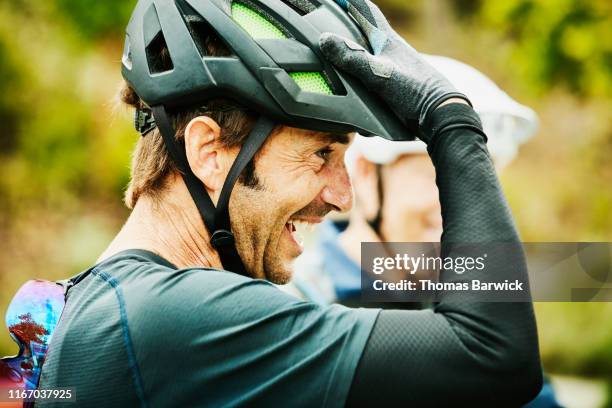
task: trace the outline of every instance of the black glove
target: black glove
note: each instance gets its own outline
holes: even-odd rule
[[[368,0],[334,0],[341,6],[355,19],[367,37],[373,49],[373,54],[354,42],[332,33],[323,33],[320,38],[320,47],[325,57],[342,70],[358,78],[370,89],[379,95],[405,124],[418,121],[419,127],[423,126],[429,114],[442,103],[451,98],[461,98],[469,102],[466,96],[457,92],[450,82],[423,59],[416,50],[407,43],[393,30],[384,16],[377,6]]]

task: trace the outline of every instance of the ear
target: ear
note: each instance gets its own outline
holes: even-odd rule
[[[220,127],[212,118],[205,116],[200,116],[191,120],[187,126],[184,134],[186,154],[187,160],[192,171],[197,178],[203,182],[207,189],[213,196],[217,196],[220,192],[228,172],[226,156],[228,153],[227,149],[223,148],[219,142],[221,131]]]

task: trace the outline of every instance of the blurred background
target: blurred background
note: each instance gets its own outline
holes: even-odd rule
[[[128,179],[130,151],[137,139],[130,113],[116,104],[114,96],[121,82],[120,65],[124,30],[135,0],[86,1],[82,0],[16,0],[0,2],[0,263],[0,313],[4,313],[13,294],[28,278],[58,279],[68,277],[91,265],[129,215],[120,201]],[[612,3],[608,0],[379,0],[378,4],[405,38],[420,51],[457,58],[485,72],[516,100],[533,108],[540,115],[541,125],[537,136],[522,147],[518,158],[503,172],[502,181],[524,241],[612,241]],[[612,303],[543,303],[536,305],[544,364],[563,402],[573,407],[612,407]],[[6,331],[0,330],[0,356],[17,352]]]

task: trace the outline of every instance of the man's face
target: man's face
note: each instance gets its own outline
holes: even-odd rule
[[[393,163],[383,167],[382,176],[384,199],[382,211],[383,217],[381,225],[381,231],[386,240],[400,242],[439,242],[442,230],[442,222],[438,191],[435,181],[435,170],[427,154],[408,154],[401,156]]]
[[[299,230],[303,224],[317,224],[330,210],[347,211],[352,207],[352,189],[344,163],[344,155],[350,140],[348,135],[331,134],[283,127],[271,135],[257,156],[255,170],[258,186],[250,187],[237,183],[233,191],[229,209],[238,251],[247,269],[253,277],[266,279],[279,284],[287,283],[291,279],[292,262],[303,250]]]

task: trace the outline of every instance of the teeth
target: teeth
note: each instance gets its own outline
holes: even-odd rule
[[[297,220],[293,220],[295,221],[291,221],[296,228],[301,230],[302,232],[309,233],[313,232],[315,230],[316,226],[315,224],[303,221]]]
[[[305,223],[300,221],[295,221],[293,222],[294,224],[296,229],[293,233],[294,238],[299,245],[302,246],[304,242],[304,235],[303,235],[305,231]]]
[[[304,242],[304,238],[303,235],[298,232],[295,232],[294,235],[296,242],[301,246],[303,246]]]
[[[295,240],[300,246],[303,246],[305,240],[304,235],[310,235],[316,228],[316,224],[315,224],[300,220],[291,220],[286,223],[289,225],[289,229]]]

